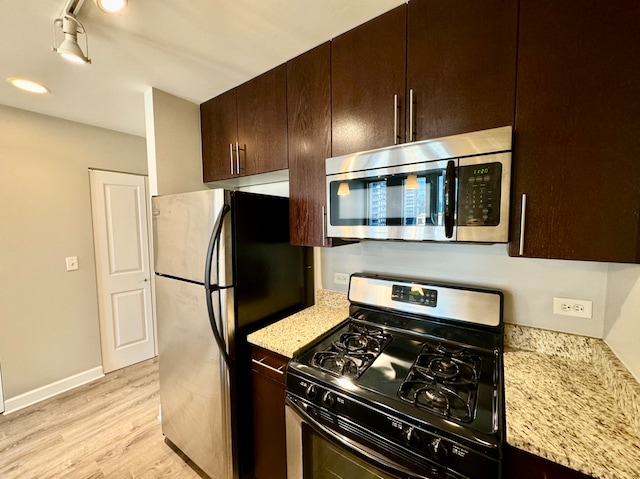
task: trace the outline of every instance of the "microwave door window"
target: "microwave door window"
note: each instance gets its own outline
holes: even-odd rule
[[[344,181],[334,181],[330,183],[330,192],[332,200],[330,203],[331,224],[339,226],[352,226],[365,225],[367,220],[366,218],[367,210],[366,185],[362,180],[346,180]]]
[[[373,181],[368,184],[368,224],[371,226],[387,226],[387,202],[388,198],[387,191],[387,180],[381,180],[379,181]]]
[[[443,172],[439,170],[435,172],[411,174],[406,177],[403,182],[402,223],[405,226],[441,226],[443,223],[443,199],[444,177]]]

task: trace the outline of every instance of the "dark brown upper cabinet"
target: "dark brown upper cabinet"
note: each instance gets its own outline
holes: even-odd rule
[[[331,43],[327,42],[287,62],[288,148],[290,189],[290,239],[292,245],[319,246],[331,246],[331,241],[325,238],[324,219],[326,208],[325,161],[331,155]]]
[[[406,5],[402,5],[333,39],[331,51],[332,119],[332,156],[338,156],[359,151],[392,145],[403,141],[404,119],[406,60]]]
[[[406,117],[406,141],[420,140],[504,126],[513,125],[514,112],[518,5],[515,0],[411,0],[408,5],[407,54],[407,100],[409,107],[405,109]]]
[[[640,186],[640,44],[638,33],[640,21],[640,3],[621,0],[592,0],[580,3],[532,0],[520,0],[520,12],[514,153],[514,181],[512,206],[510,254],[514,256],[619,262],[639,262]]]
[[[286,169],[288,165],[287,158],[287,128],[286,65],[283,64],[229,91],[206,102],[201,105],[202,150],[203,160],[203,180],[207,182]]]
[[[237,117],[236,88],[200,104],[202,147],[203,179],[204,183],[217,180],[230,178],[234,176],[234,170],[236,166],[235,147],[238,140],[237,131]]]

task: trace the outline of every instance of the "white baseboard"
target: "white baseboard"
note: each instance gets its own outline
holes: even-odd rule
[[[104,376],[103,368],[100,366],[63,379],[11,398],[6,399],[4,403],[5,409],[4,414],[6,415],[17,411],[26,407],[93,381]]]

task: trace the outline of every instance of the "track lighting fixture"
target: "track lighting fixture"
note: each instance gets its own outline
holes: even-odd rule
[[[100,9],[105,12],[111,14],[116,14],[122,12],[126,8],[127,4],[127,0],[95,0],[95,2]]]
[[[80,22],[72,13],[65,13],[62,17],[54,20],[54,45],[52,48],[53,51],[60,54],[63,58],[76,63],[92,63],[88,56],[88,37],[86,31]],[[63,32],[64,39],[60,45],[56,48],[56,35],[55,33],[56,27],[61,27]],[[85,47],[86,53],[82,51],[78,43],[77,37],[78,33],[85,34]]]

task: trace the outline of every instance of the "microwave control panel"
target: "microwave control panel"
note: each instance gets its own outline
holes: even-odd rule
[[[497,162],[490,163],[461,166],[458,173],[458,208],[457,225],[462,226],[497,226],[500,222],[500,211],[502,164]]]

